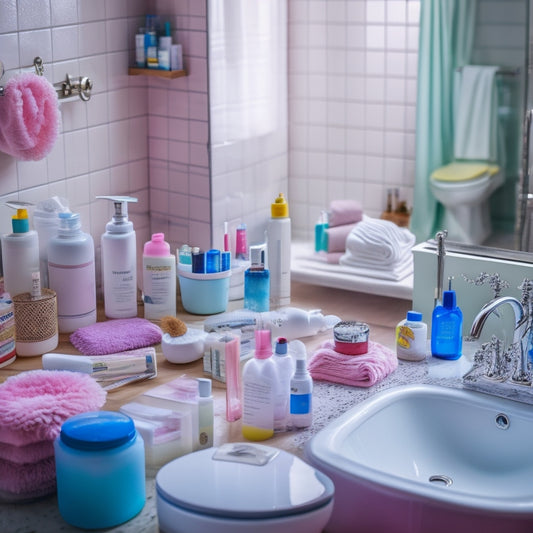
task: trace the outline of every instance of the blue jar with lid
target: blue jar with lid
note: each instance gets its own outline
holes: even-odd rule
[[[54,443],[59,511],[64,520],[74,526],[86,529],[109,528],[128,521],[141,511],[145,503],[145,467],[144,444],[141,436],[137,433],[133,420],[122,413],[106,411],[96,411],[76,415],[65,421]]]

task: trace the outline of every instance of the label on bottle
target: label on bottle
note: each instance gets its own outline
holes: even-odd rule
[[[396,327],[396,350],[398,358],[408,360],[421,360],[426,357],[427,339],[427,328],[426,324],[421,322],[410,323],[403,321]]]
[[[245,379],[243,383],[243,425],[269,430],[273,430],[273,421],[274,417],[273,410],[273,391],[270,383],[254,380]]]
[[[291,394],[290,399],[290,414],[308,414],[311,410],[311,403],[312,393],[307,393],[305,394]]]

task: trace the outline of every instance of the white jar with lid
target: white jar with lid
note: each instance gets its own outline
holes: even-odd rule
[[[427,350],[427,324],[422,321],[422,314],[415,311],[408,311],[406,319],[402,320],[396,327],[396,352],[399,359],[410,361],[421,361],[426,358]]]
[[[144,445],[142,438],[137,432],[132,419],[121,413],[105,411],[94,411],[73,416],[63,423],[60,434],[54,442],[59,510],[65,521],[72,525],[85,529],[96,529],[113,527],[134,517],[145,505],[145,468]]]

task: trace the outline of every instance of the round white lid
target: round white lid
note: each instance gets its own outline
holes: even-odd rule
[[[247,443],[231,443],[219,447],[203,450],[186,455],[172,461],[160,469],[156,477],[157,495],[172,504],[191,511],[218,517],[263,519],[298,514],[318,508],[328,503],[334,496],[334,485],[328,477],[297,457],[287,452],[263,445]]]

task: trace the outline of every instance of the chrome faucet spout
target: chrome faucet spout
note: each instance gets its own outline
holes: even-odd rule
[[[515,319],[515,332],[521,325],[524,319],[524,310],[522,305],[516,298],[509,296],[505,296],[494,299],[483,306],[474,319],[470,331],[469,336],[474,339],[478,339],[489,315],[502,305],[507,303],[512,307]]]
[[[474,339],[478,339],[483,329],[485,323],[490,314],[504,304],[509,304],[513,310],[514,314],[514,320],[513,345],[518,352],[519,361],[519,365],[513,378],[513,381],[523,383],[530,383],[530,377],[528,367],[527,352],[524,348],[522,342],[523,335],[522,332],[522,327],[527,321],[523,306],[520,301],[513,297],[509,296],[503,296],[486,303],[474,319],[470,331],[470,337]]]

